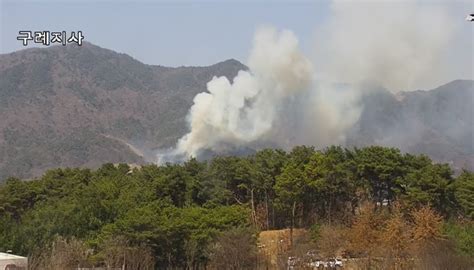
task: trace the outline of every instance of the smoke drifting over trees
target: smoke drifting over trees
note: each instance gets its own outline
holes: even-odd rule
[[[308,88],[312,73],[309,61],[299,52],[297,39],[291,32],[285,31],[278,33],[275,29],[263,28],[258,31],[255,37],[254,44],[248,63],[251,71],[240,71],[231,84],[225,77],[215,78],[207,84],[209,93],[200,93],[194,99],[194,104],[191,108],[188,118],[192,131],[178,141],[178,151],[183,151],[190,155],[195,155],[202,149],[219,150],[220,144],[245,144],[261,139],[268,134],[279,117],[279,113],[286,100],[294,96],[301,91]]]
[[[231,81],[224,77],[214,78],[207,85],[208,92],[197,94],[188,115],[189,132],[178,141],[176,148],[158,154],[158,162],[174,161],[201,155],[204,151],[225,152],[248,147],[253,148],[272,146],[287,148],[300,144],[308,144],[322,147],[332,144],[345,144],[348,133],[357,121],[364,107],[364,98],[384,88],[394,92],[432,84],[437,75],[450,67],[443,63],[443,51],[450,39],[453,29],[448,13],[435,8],[419,8],[415,2],[373,4],[369,7],[361,3],[351,3],[335,1],[332,5],[333,16],[316,32],[317,43],[314,51],[315,61],[311,61],[300,50],[297,37],[289,30],[279,31],[269,26],[257,29],[248,61],[249,71],[242,71]]]

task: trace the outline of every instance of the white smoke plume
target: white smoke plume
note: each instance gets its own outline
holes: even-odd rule
[[[176,150],[169,154],[173,155],[196,156],[203,149],[218,151],[227,145],[244,145],[263,138],[270,132],[278,119],[285,100],[309,88],[312,74],[312,68],[310,62],[301,53],[298,48],[298,41],[292,32],[286,31],[278,32],[272,28],[266,27],[258,30],[255,35],[254,46],[249,57],[248,64],[250,71],[240,71],[231,84],[226,77],[213,78],[207,85],[208,92],[198,94],[194,99],[194,104],[191,108],[187,119],[191,130],[188,134],[179,140]]]
[[[320,67],[316,70],[317,78],[339,82],[359,83],[368,81],[384,87],[393,92],[421,89],[431,89],[447,81],[443,76],[452,65],[447,65],[446,50],[452,41],[456,21],[462,21],[451,14],[448,4],[434,3],[430,4],[420,1],[359,1],[335,0],[331,6],[332,14],[326,22],[317,29],[315,36],[314,57]]]
[[[361,100],[366,93],[360,85],[375,84],[394,91],[405,90],[432,83],[437,74],[443,72],[442,52],[449,40],[451,29],[447,15],[438,9],[421,8],[415,3],[404,2],[400,4],[389,2],[378,5],[373,2],[366,4],[356,1],[334,1],[332,7],[333,13],[331,19],[316,34],[315,59],[314,64],[298,49],[298,40],[292,32],[285,30],[280,32],[270,27],[261,28],[256,32],[252,49],[247,64],[250,71],[240,71],[231,83],[226,77],[213,78],[207,85],[208,92],[197,94],[187,117],[190,131],[178,141],[176,148],[159,154],[157,162],[183,160],[207,150],[219,152],[234,148],[263,145],[275,145],[285,148],[300,144],[322,147],[332,144],[344,144],[346,133],[359,118],[362,108]]]

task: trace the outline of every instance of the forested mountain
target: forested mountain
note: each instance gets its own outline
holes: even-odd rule
[[[55,46],[44,49],[28,49],[0,56],[0,181],[9,176],[28,178],[41,175],[47,168],[68,167],[88,167],[95,168],[106,162],[142,163],[154,160],[154,149],[172,146],[187,130],[185,118],[195,95],[206,90],[206,84],[214,76],[225,76],[232,79],[240,69],[248,69],[237,60],[229,60],[207,67],[182,67],[174,68],[146,65],[125,54],[121,54],[87,43],[83,46]],[[397,147],[404,151],[429,154],[435,160],[452,164],[456,169],[465,168],[473,169],[474,164],[473,107],[474,81],[454,81],[434,90],[426,91],[405,92],[395,95],[384,90],[373,92],[362,100],[363,110],[359,120],[346,137],[348,146],[364,146],[376,144]]]
[[[67,269],[96,266],[127,269],[269,269],[269,255],[255,237],[262,230],[290,228],[290,238],[273,240],[288,247],[273,252],[282,261],[270,269],[286,269],[288,256],[308,259],[308,251],[319,258],[330,258],[336,256],[350,257],[363,269],[471,269],[474,252],[474,173],[465,171],[455,178],[448,164],[435,164],[428,157],[403,154],[397,149],[376,146],[352,150],[332,146],[319,152],[311,147],[299,146],[288,152],[267,148],[247,157],[220,156],[206,162],[193,159],[183,164],[151,165],[133,169],[126,165],[105,164],[97,170],[67,168],[51,170],[35,181],[23,181],[12,178],[0,185],[0,251],[12,250],[16,253],[29,256],[30,269]],[[298,229],[310,232],[304,245],[291,231]]]
[[[206,90],[206,84],[214,76],[226,76],[232,79],[240,69],[247,69],[236,60],[229,60],[207,67],[181,67],[175,68],[145,65],[125,54],[121,54],[86,43],[82,46],[56,46],[44,49],[28,49],[0,56],[0,180],[10,175],[22,177],[38,176],[48,168],[71,166],[97,167],[106,162],[142,163],[149,153],[130,148],[126,143],[131,143],[143,149],[151,149],[171,145],[186,131],[185,116],[195,95]]]
[[[363,99],[363,110],[360,119],[348,135],[348,145],[362,146],[367,145],[383,145],[395,147],[407,152],[427,154],[434,159],[441,162],[447,162],[457,169],[465,168],[474,169],[474,81],[466,80],[456,80],[429,91],[423,91],[401,92],[395,95],[382,91],[372,92]]]

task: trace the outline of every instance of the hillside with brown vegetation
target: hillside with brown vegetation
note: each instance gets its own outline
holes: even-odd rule
[[[169,67],[146,65],[125,54],[118,53],[87,43],[82,46],[58,46],[28,49],[0,56],[0,182],[9,176],[28,178],[40,175],[48,169],[68,166],[96,168],[101,164],[108,162],[143,163],[156,161],[156,149],[172,147],[187,131],[186,116],[196,94],[206,91],[206,84],[215,76],[225,76],[230,79],[247,67],[235,60],[229,60],[205,67]],[[396,147],[405,152],[428,155],[436,161],[447,162],[459,172],[463,168],[473,169],[474,159],[474,121],[473,114],[474,86],[473,81],[456,80],[431,91],[406,92],[395,95],[383,89],[373,92],[361,101],[363,109],[359,120],[346,135],[346,146],[359,146],[379,145]],[[255,149],[236,149],[240,153],[253,153]]]
[[[141,163],[154,159],[150,154],[153,149],[172,145],[178,137],[186,132],[185,116],[194,97],[197,93],[205,91],[207,82],[215,76],[234,77],[238,71],[247,68],[235,60],[229,60],[207,67],[180,67],[174,68],[145,65],[125,54],[121,54],[87,43],[82,46],[55,46],[45,49],[28,49],[0,56],[0,179],[10,176],[26,177],[39,176],[47,169],[68,166],[96,167],[105,162],[113,162]],[[144,158],[139,156],[120,140],[126,141],[140,149]]]

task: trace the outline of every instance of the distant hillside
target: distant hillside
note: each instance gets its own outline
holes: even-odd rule
[[[153,158],[153,149],[171,146],[187,131],[185,118],[195,95],[206,90],[206,84],[214,76],[225,76],[230,79],[247,67],[235,60],[229,60],[206,67],[182,67],[174,68],[146,65],[125,54],[120,54],[88,43],[83,46],[57,46],[44,49],[28,49],[0,56],[0,180],[12,175],[25,178],[39,175],[47,169],[68,166],[95,167],[106,162],[142,163]],[[474,90],[473,81],[454,81],[433,90],[408,92],[394,95],[386,91],[371,92],[364,100],[364,108],[361,118],[347,136],[348,145],[357,146],[376,144],[395,146],[405,151],[428,154],[437,161],[450,162],[457,168],[463,167],[474,169],[473,102]]]
[[[428,91],[422,91],[404,92],[393,95],[385,91],[373,92],[364,99],[364,109],[359,121],[349,134],[348,139],[348,145],[364,146],[373,144],[398,147],[403,151],[414,153],[423,153],[440,162],[448,162],[456,169],[465,168],[474,169],[474,81],[466,80],[456,80],[432,90]]]
[[[105,162],[120,162],[139,163],[144,161],[127,143],[131,143],[139,149],[151,149],[171,145],[186,131],[185,116],[196,93],[205,91],[207,82],[214,76],[226,76],[232,79],[239,70],[247,68],[236,60],[229,60],[207,67],[182,67],[174,68],[145,65],[127,55],[118,53],[89,44],[82,46],[57,46],[44,49],[28,49],[0,56],[0,179],[13,175],[21,177],[39,176],[45,169],[66,166],[84,166],[95,167]]]

